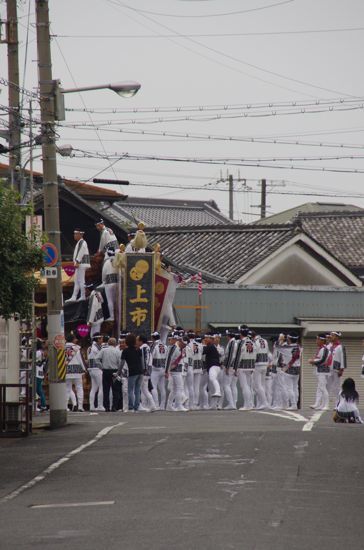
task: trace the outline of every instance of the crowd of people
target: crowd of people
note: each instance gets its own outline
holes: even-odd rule
[[[299,383],[302,361],[302,350],[297,333],[281,334],[273,341],[271,351],[267,340],[244,325],[236,331],[227,331],[225,347],[221,345],[221,335],[208,333],[201,336],[178,328],[168,335],[167,343],[162,342],[159,332],[154,332],[149,340],[145,335],[121,334],[119,340],[99,334],[94,335],[85,355],[75,334],[71,333],[67,336],[66,350],[67,372],[66,376],[67,398],[66,407],[74,411],[84,411],[84,391],[83,376],[88,373],[91,383],[88,407],[90,411],[139,411],[152,412],[158,410],[185,412],[189,410],[234,410],[238,408],[238,390],[240,386],[239,410],[247,411],[252,409],[297,410],[300,403]],[[316,335],[317,349],[315,355],[309,362],[315,369],[317,377],[317,389],[315,402],[310,408],[317,410],[329,410],[330,395],[335,399],[337,415],[351,413],[359,421],[358,398],[353,380],[345,379],[346,388],[344,393],[340,392],[340,383],[346,367],[345,349],[341,344],[339,332]],[[42,366],[46,364],[44,347],[40,343],[37,353],[37,392],[40,397],[40,409],[44,410],[46,406],[42,385]],[[354,399],[345,399],[348,395],[348,385]]]

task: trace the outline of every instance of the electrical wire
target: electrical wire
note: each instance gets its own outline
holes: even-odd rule
[[[129,108],[109,107],[95,107],[86,109],[82,108],[66,108],[66,112],[78,112],[76,113],[90,112],[93,114],[126,114],[131,113],[135,114],[158,113],[204,112],[219,111],[226,112],[240,110],[255,110],[276,108],[274,109],[320,106],[324,105],[329,106],[340,104],[356,104],[364,101],[364,97],[350,98],[340,98],[320,98],[313,100],[298,100],[280,101],[258,102],[257,103],[251,102],[243,104],[197,105],[162,106],[140,107]]]
[[[299,79],[288,77],[282,74],[259,66],[240,59],[214,48],[208,46],[192,38],[184,38],[188,41],[205,49],[223,57],[243,65],[273,76],[309,87],[334,93],[337,95],[343,95],[349,97],[354,97],[350,94],[339,92],[335,90],[309,83]],[[141,13],[140,15],[155,24],[173,33],[179,38],[179,33],[172,28],[160,23],[156,21],[148,15]],[[125,8],[125,4],[119,0],[108,0],[109,2],[120,5],[120,6]]]
[[[129,6],[124,3],[124,7],[138,13],[159,16],[163,17],[186,18],[207,18],[222,17],[243,14],[260,11],[284,5],[289,4],[296,0],[282,0],[282,1],[271,4],[249,9],[227,12],[211,14],[204,14],[200,15],[192,14],[187,15],[185,14],[176,14],[159,12],[155,12],[141,9]]]
[[[67,61],[59,44],[57,39],[55,39],[56,44],[62,58],[69,73],[73,83],[76,88],[77,88],[77,84]],[[103,142],[98,130],[95,126],[92,117],[90,113],[87,113],[96,135],[102,148],[106,155],[106,150]],[[78,94],[85,109],[87,109],[87,107],[83,98],[82,93],[78,92]],[[109,162],[109,167],[113,172],[115,178],[116,180],[116,174],[113,170],[112,164],[110,163]]]
[[[22,80],[23,88],[24,90],[26,78],[26,73],[28,58],[29,37],[30,25],[30,13],[31,3],[29,0],[28,6],[27,19],[26,32],[25,51],[24,55],[23,74]],[[19,105],[20,111],[23,107],[24,101],[24,95],[22,91],[20,102],[20,107]]]
[[[235,37],[270,36],[275,36],[313,34],[343,32],[360,32],[364,31],[364,27],[346,27],[348,28],[316,29],[308,29],[288,31],[273,31],[251,32],[245,32],[213,33],[201,33],[189,34],[181,33],[178,35],[182,38],[213,38],[226,37],[230,38]],[[84,39],[156,39],[163,39],[175,37],[175,34],[162,34],[158,35],[152,34],[137,35],[129,34],[104,34],[106,35],[98,34],[83,35],[75,34],[57,34],[52,36],[59,38]]]
[[[174,157],[151,155],[140,155],[125,153],[117,157],[123,160],[156,161],[210,165],[231,166],[235,166],[255,168],[270,168],[286,170],[301,170],[306,171],[342,173],[360,174],[364,174],[364,169],[350,169],[342,167],[324,167],[310,166],[288,165],[277,165],[273,163],[268,164],[256,161],[252,162],[242,162],[237,160],[212,159],[185,157]],[[102,155],[89,154],[83,154],[84,158],[96,158],[103,159]],[[106,160],[110,160],[113,156],[108,156]]]
[[[364,144],[350,144],[327,142],[322,141],[318,142],[302,141],[297,139],[293,140],[274,138],[259,138],[248,136],[228,136],[209,134],[197,134],[186,132],[151,131],[147,130],[122,129],[118,132],[126,134],[148,136],[157,136],[177,138],[183,138],[182,141],[190,140],[205,141],[222,141],[233,142],[256,143],[263,144],[288,145],[314,147],[321,147],[347,149],[364,149]],[[80,138],[79,141],[93,141],[92,139]]]
[[[179,47],[213,63],[228,69],[236,73],[242,74],[247,77],[281,89],[296,93],[302,94],[308,97],[314,98],[315,96],[307,92],[300,92],[297,90],[284,85],[281,85],[255,75],[253,75],[236,67],[228,65],[217,59],[210,56],[206,55],[199,51],[179,42],[173,38],[168,38],[168,40]],[[178,34],[173,30],[160,24],[144,14],[139,15],[151,21],[156,25],[166,28],[174,34],[178,38],[184,38]],[[125,16],[128,17],[135,22],[153,32],[152,28],[142,23],[138,20],[128,14],[124,12]],[[116,0],[104,0],[118,9],[123,9],[123,6]]]

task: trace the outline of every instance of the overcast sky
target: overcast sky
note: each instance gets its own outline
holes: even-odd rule
[[[87,180],[103,170],[102,177],[128,179],[132,185],[121,189],[131,196],[146,196],[205,199],[214,199],[225,214],[228,210],[227,183],[215,183],[230,172],[236,180],[234,217],[248,223],[257,218],[260,199],[258,180],[265,178],[274,184],[268,197],[269,214],[309,201],[344,202],[364,206],[364,174],[323,172],[322,168],[364,170],[363,148],[324,147],[317,144],[364,145],[364,114],[359,99],[364,97],[364,79],[362,57],[364,46],[364,2],[360,0],[128,0],[51,0],[49,4],[52,33],[58,37],[52,40],[53,77],[61,79],[64,88],[136,79],[142,86],[138,94],[130,99],[123,99],[107,90],[65,95],[67,108],[100,110],[96,113],[68,112],[64,125],[81,124],[84,128],[59,128],[59,145],[68,143],[92,156],[111,155],[112,160],[96,158],[58,158],[58,173],[69,178]],[[24,82],[24,59],[27,50],[25,88],[35,88],[37,77],[34,2],[31,1],[27,49],[28,2],[20,2],[21,78]],[[259,163],[267,167],[221,166],[208,163],[208,159],[233,159],[236,164]],[[344,198],[290,195],[297,192],[332,194],[363,194],[363,198]],[[215,137],[306,142],[302,145],[223,140]],[[132,156],[168,157],[175,161],[115,159],[126,153]],[[0,47],[1,76],[7,77],[6,46]],[[320,171],[273,168],[274,166],[319,167]],[[176,162],[182,158],[207,160],[207,164]],[[3,88],[0,103],[7,104],[7,90]],[[0,6],[1,19],[5,19],[6,9],[3,1]],[[282,115],[282,101],[291,114]],[[160,112],[139,112],[151,107]],[[156,185],[177,186],[164,189]],[[309,113],[322,108],[324,113]],[[88,128],[93,123],[100,129]],[[200,139],[208,135],[216,139]],[[250,116],[259,112],[263,117]]]

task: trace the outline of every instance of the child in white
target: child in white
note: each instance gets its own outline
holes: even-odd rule
[[[80,346],[76,343],[77,339],[71,335],[67,338],[67,342],[65,347],[66,361],[67,364],[66,369],[66,391],[67,397],[66,406],[71,397],[73,407],[75,407],[75,397],[72,388],[73,384],[75,385],[77,398],[78,411],[84,412],[83,405],[84,394],[83,387],[82,374],[86,371],[80,348]]]
[[[344,423],[363,423],[362,419],[361,419],[358,407],[359,403],[359,395],[355,388],[355,383],[353,379],[347,378],[342,385],[342,390],[339,395],[339,399],[337,404],[335,408],[336,412],[334,419],[335,422]]]

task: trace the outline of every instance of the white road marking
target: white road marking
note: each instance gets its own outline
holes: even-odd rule
[[[121,426],[125,424],[125,422],[120,422],[120,423],[110,426],[104,428],[91,440],[86,443],[81,445],[68,453],[63,457],[57,461],[52,464],[31,480],[27,483],[21,486],[7,495],[0,499],[0,503],[7,502],[17,497],[26,490],[31,488],[44,479],[63,464],[67,462],[74,456],[78,454],[98,441],[104,437],[113,429],[117,427]]]
[[[140,427],[135,427],[129,429],[131,430],[152,430],[165,429],[168,427],[164,426],[144,426]]]
[[[260,414],[264,414],[282,418],[293,421],[298,422],[306,421],[307,419],[303,417],[301,418],[303,419],[298,419],[297,417],[289,416],[282,414],[285,411],[282,411],[282,413],[263,411],[252,411]],[[301,415],[296,415],[299,416]]]
[[[320,419],[322,415],[325,411],[316,411],[311,417],[307,423],[303,426],[302,431],[311,431],[315,423]]]
[[[309,419],[302,415],[298,413],[291,411],[285,410],[287,411],[284,411],[285,414],[297,419],[297,420],[307,422]]]
[[[104,506],[111,505],[115,504],[115,501],[101,501],[97,502],[90,502],[68,503],[62,503],[34,505],[29,506],[32,509],[36,509],[57,508],[70,508],[74,507],[97,506]]]

